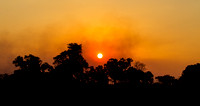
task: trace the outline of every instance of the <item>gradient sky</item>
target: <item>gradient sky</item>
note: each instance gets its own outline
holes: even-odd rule
[[[199,62],[200,58],[200,41],[200,1],[198,0],[0,0],[0,59],[0,73],[12,73],[14,68],[12,61],[15,57],[19,55],[23,56],[30,53],[40,57],[44,61],[52,63],[52,58],[57,55],[62,51],[66,49],[66,43],[75,42],[83,44],[83,54],[87,61],[92,65],[102,64],[112,57],[116,58],[125,57],[130,57],[135,60],[140,61],[146,64],[148,70],[152,72],[155,76],[168,74],[177,77],[179,77],[186,66],[192,64]],[[97,52],[101,52],[104,54],[104,58],[100,60],[96,58]]]

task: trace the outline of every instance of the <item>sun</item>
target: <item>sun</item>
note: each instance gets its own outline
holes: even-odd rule
[[[97,57],[100,59],[104,58],[103,57],[103,54],[102,53],[98,53]]]

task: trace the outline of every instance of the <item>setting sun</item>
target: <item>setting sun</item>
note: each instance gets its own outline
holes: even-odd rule
[[[98,53],[97,57],[100,59],[103,58],[103,54],[102,53]]]
[[[0,80],[0,84],[8,81],[15,81],[41,82],[46,85],[49,81],[58,83],[63,83],[72,89],[77,87],[86,88],[148,88],[168,88],[195,87],[200,86],[200,24],[200,0],[0,0]]]

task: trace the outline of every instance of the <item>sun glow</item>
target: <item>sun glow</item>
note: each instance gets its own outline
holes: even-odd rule
[[[97,57],[100,59],[103,58],[103,54],[102,53],[98,53]]]

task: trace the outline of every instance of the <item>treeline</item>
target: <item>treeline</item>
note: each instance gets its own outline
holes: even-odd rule
[[[89,65],[83,57],[82,54],[82,46],[76,43],[72,43],[68,44],[68,50],[64,51],[55,57],[54,58],[53,67],[47,63],[43,63],[40,58],[30,54],[23,57],[19,56],[14,59],[13,63],[17,68],[17,70],[14,70],[14,73],[10,75],[6,74],[0,74],[0,83],[9,82],[14,82],[18,83],[24,82],[28,84],[36,83],[53,84],[61,84],[70,88],[179,88],[196,87],[200,86],[200,64],[191,65],[187,66],[185,70],[183,70],[181,77],[177,79],[174,77],[169,75],[159,76],[154,77],[154,76],[150,71],[146,71],[143,63],[133,61],[131,58],[126,58],[116,59],[112,58],[108,60],[106,64],[95,67]]]

